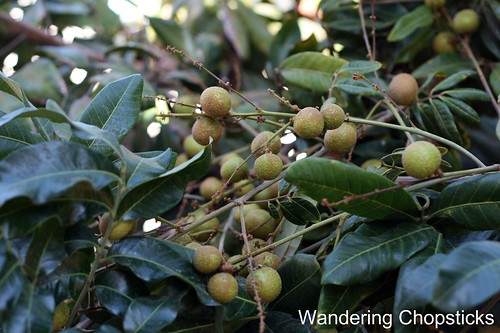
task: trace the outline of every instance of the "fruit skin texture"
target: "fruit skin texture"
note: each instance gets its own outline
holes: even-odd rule
[[[459,34],[473,33],[478,29],[480,22],[478,14],[474,10],[470,9],[465,9],[456,13],[453,19],[452,25],[455,32]]]
[[[240,197],[246,194],[255,188],[254,184],[252,183],[248,183],[247,184],[248,180],[244,179],[234,184],[235,189],[237,187],[239,188],[236,189],[235,191],[235,195],[238,197]],[[242,186],[241,185],[241,184],[246,183],[245,185]],[[240,186],[242,187],[239,187],[238,186]]]
[[[67,302],[63,301],[56,306],[53,317],[52,326],[52,330],[54,331],[58,331],[62,329],[66,324],[67,320],[69,319],[70,313],[70,309]]]
[[[109,235],[108,239],[112,241],[116,241],[121,239],[131,233],[135,229],[136,225],[136,220],[129,220],[127,221],[120,221],[113,225],[112,229]],[[105,213],[101,218],[99,224],[99,228],[102,235],[105,234],[108,227],[111,222],[109,213]]]
[[[324,121],[325,129],[329,130],[337,128],[341,126],[344,121],[345,117],[345,113],[342,107],[336,104],[326,104],[321,108],[320,112],[322,113]]]
[[[281,158],[277,155],[271,153],[267,153],[260,156],[255,160],[254,167],[257,177],[262,180],[270,180],[278,177],[281,172],[283,165]]]
[[[223,261],[223,257],[219,250],[212,246],[201,246],[195,250],[193,261],[194,266],[197,271],[203,274],[207,274],[215,272],[221,265]]]
[[[265,241],[261,239],[257,238],[252,238],[254,239],[249,240],[249,245],[251,253],[252,252],[257,250],[267,245]],[[242,255],[247,255],[248,253],[246,245],[243,245],[242,248]]]
[[[254,204],[249,204],[243,205],[243,210],[244,214],[246,214],[250,211],[253,210],[260,209],[260,207],[258,204],[252,203]],[[234,208],[234,219],[237,221],[241,220],[240,219],[240,210],[239,206],[238,206]]]
[[[446,0],[425,0],[425,5],[430,8],[435,9],[442,7],[444,7],[446,3]]]
[[[294,118],[293,128],[295,132],[298,136],[303,138],[308,139],[314,138],[318,136],[323,132],[324,126],[324,121],[323,116],[321,112],[315,108],[311,107],[306,107],[299,111]]]
[[[251,234],[256,238],[266,239],[270,233],[274,231],[276,227],[276,221],[266,210],[262,209],[256,209],[252,210],[244,214],[244,221],[247,232]]]
[[[269,148],[273,154],[278,154],[281,148],[281,142],[278,136],[274,137],[265,147],[265,144],[270,138],[274,136],[274,133],[267,131],[262,131],[252,140],[251,145],[251,152],[257,157],[265,153],[265,148]]]
[[[193,229],[188,232],[190,236],[197,241],[202,242],[206,242],[210,237],[220,226],[219,218],[215,217]],[[202,211],[196,211],[188,220],[189,224],[207,215]]]
[[[201,182],[199,190],[201,195],[207,200],[211,200],[212,196],[220,189],[222,188],[223,184],[221,180],[215,177],[208,177]]]
[[[183,146],[184,151],[186,154],[188,158],[192,158],[194,156],[200,151],[206,147],[202,145],[201,145],[194,140],[193,135],[189,135],[184,139]]]
[[[447,31],[444,31],[440,32],[434,37],[433,42],[433,48],[435,52],[439,54],[446,53],[452,53],[456,51],[455,44],[455,35],[451,32]]]
[[[428,177],[434,174],[438,169],[441,163],[441,154],[438,148],[431,143],[426,141],[417,141],[406,147],[402,155],[402,163],[405,170],[408,175],[419,179]]]
[[[218,87],[214,86],[208,88],[203,91],[200,97],[200,102],[202,110],[209,116],[216,118],[219,117],[223,117],[228,115],[231,108],[231,99],[229,93],[225,89]]]
[[[278,272],[274,269],[270,267],[264,267],[254,271],[255,286],[257,290],[259,296],[262,301],[267,303],[271,302],[276,299],[279,295],[281,291],[282,286],[282,282]],[[252,274],[249,274],[246,281],[246,286],[248,293],[255,298],[255,294],[252,281]]]
[[[209,279],[207,285],[207,289],[210,295],[218,302],[222,304],[227,304],[234,300],[238,292],[238,285],[237,281],[231,274],[227,273],[217,273]]]
[[[226,181],[230,178],[234,171],[239,167],[239,170],[235,173],[231,179],[231,182],[237,182],[246,178],[248,171],[248,167],[245,161],[241,158],[236,158],[228,160],[222,164],[220,172],[223,180]]]
[[[347,123],[343,123],[339,128],[326,131],[324,138],[324,144],[327,150],[332,153],[339,154],[347,153],[353,148],[357,141],[357,132],[354,127]]]
[[[410,105],[414,103],[417,98],[417,94],[419,86],[416,80],[410,74],[404,73],[400,73],[393,77],[390,83],[389,88],[389,94],[392,99],[398,104],[403,105]]]
[[[254,257],[254,262],[256,266],[260,265],[266,267],[270,267],[274,269],[277,269],[281,263],[281,260],[274,254],[270,252],[264,252]]]
[[[219,121],[209,117],[199,117],[195,122],[192,127],[192,135],[194,139],[198,144],[206,146],[210,143],[210,136],[215,143],[221,137],[223,130],[223,126]]]
[[[279,187],[278,183],[274,183],[274,184],[270,186],[256,194],[253,198],[253,200],[257,201],[266,200],[277,197],[279,193]],[[257,204],[262,208],[268,207],[267,206],[267,202],[261,202]]]

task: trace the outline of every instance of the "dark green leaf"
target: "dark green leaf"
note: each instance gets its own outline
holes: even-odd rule
[[[94,189],[99,190],[119,180],[117,172],[113,165],[100,154],[75,143],[48,142],[22,148],[12,153],[0,162],[0,201],[0,207],[9,200],[20,197],[27,197],[37,204],[45,203],[61,195],[73,186],[81,182],[88,182]]]
[[[469,59],[465,57],[455,53],[444,53],[446,54],[441,54],[429,60],[412,72],[412,76],[413,76],[417,79],[422,79],[432,74],[439,73],[446,76],[449,76],[460,71],[472,69],[473,68],[472,64]]]
[[[20,148],[24,146],[27,146],[38,143],[43,142],[42,138],[39,134],[31,132],[28,126],[19,120],[13,120],[7,124],[0,127],[0,159],[4,158],[7,155],[11,152]],[[0,110],[0,118],[6,114]]]
[[[278,270],[282,281],[282,289],[278,298],[270,304],[271,311],[280,311],[296,315],[298,310],[311,309],[315,308],[318,302],[321,285],[321,268],[314,255],[300,254],[296,254],[281,265]]]
[[[247,59],[250,55],[250,46],[249,35],[246,30],[244,23],[242,21],[240,16],[236,10],[228,7],[229,6],[223,6],[222,11],[223,27],[225,36],[230,42],[237,54],[239,58],[243,59]]]
[[[23,274],[21,264],[17,258],[15,258],[10,254],[2,253],[0,258],[3,258],[3,263],[0,268],[0,313],[6,309],[8,304],[12,302],[13,299],[16,299],[21,292],[23,288]],[[5,246],[5,242],[0,241],[0,246]]]
[[[344,78],[339,80],[335,83],[335,87],[349,94],[356,95],[375,95],[378,93],[368,82],[361,80],[354,80],[351,78]]]
[[[463,100],[470,100],[489,101],[489,97],[487,93],[481,90],[473,88],[457,88],[459,89],[448,90],[443,92],[442,94],[445,94],[452,97]]]
[[[287,220],[294,224],[299,225],[305,225],[305,224],[318,222],[320,219],[320,214],[318,210],[314,204],[307,200],[299,197],[294,197],[296,198],[291,198],[285,201],[280,201],[280,208],[283,214]]]
[[[439,97],[449,108],[454,115],[461,120],[473,123],[478,123],[480,120],[479,116],[475,110],[467,104],[461,100],[449,97]]]
[[[293,48],[295,44],[299,42],[301,37],[300,30],[296,18],[292,18],[285,21],[282,27],[273,39],[270,50],[269,59],[272,67],[271,69],[273,72],[288,55]]]
[[[404,39],[410,35],[419,28],[425,27],[432,24],[433,20],[433,16],[432,12],[429,7],[422,5],[412,11],[404,15],[398,20],[389,34],[388,41],[393,42],[400,41]]]
[[[248,293],[246,289],[246,278],[240,277],[236,277],[238,284],[238,293],[235,299],[231,302],[225,305],[224,306],[224,320],[229,321],[234,321],[251,315],[256,312],[257,304],[253,299]]]
[[[205,277],[198,273],[194,268],[192,262],[193,251],[179,244],[167,241],[163,241],[152,238],[148,238],[128,237],[113,245],[109,252],[108,258],[120,265],[128,268],[138,277],[145,281],[160,281],[172,276],[176,277],[194,288],[200,300],[203,304],[212,306],[217,304],[208,293],[206,290]]]
[[[372,61],[359,60],[355,61],[351,61],[345,65],[341,67],[340,71],[343,72],[352,74],[356,73],[365,74],[369,73],[374,72],[380,69],[382,65],[381,63],[377,61]]]
[[[15,97],[20,101],[24,103],[26,100],[26,98],[22,89],[19,84],[15,81],[7,77],[2,73],[4,72],[0,72],[0,91],[2,91],[10,95]],[[24,105],[27,106],[29,105]]]
[[[97,237],[93,231],[86,225],[81,223],[76,225],[69,227],[65,229],[64,238],[64,242],[66,253],[70,254],[78,250],[84,249],[93,248],[98,245]]]
[[[492,88],[492,89],[496,95],[500,95],[500,64],[496,64],[494,68],[491,72],[489,78],[489,82]]]
[[[266,21],[253,10],[241,3],[237,7],[236,11],[239,18],[242,21],[246,28],[247,33],[255,46],[263,53],[268,54],[272,40],[272,34],[268,31]]]
[[[142,97],[143,83],[142,77],[138,74],[136,74],[110,83],[103,88],[92,101],[80,118],[80,122],[92,125],[114,134],[117,140],[121,142],[127,133],[131,130],[135,123],[139,114]],[[107,145],[103,145],[99,140],[93,140],[87,144],[90,147],[104,153],[109,153],[110,149]]]
[[[289,57],[282,62],[280,66],[280,74],[285,81],[285,82],[296,85],[303,88],[314,90],[321,92],[328,92],[332,82],[332,77],[334,73],[348,62],[343,59],[330,56],[317,52],[302,52]]]
[[[431,94],[448,89],[456,85],[466,79],[470,76],[475,74],[476,72],[472,70],[463,70],[456,73],[455,73],[451,75],[439,83],[431,90]]]
[[[431,107],[434,113],[434,116],[439,132],[435,134],[438,134],[442,136],[459,144],[463,143],[462,142],[462,138],[455,123],[454,118],[450,110],[446,104],[439,100],[431,99],[430,102]]]
[[[473,242],[468,242],[455,249],[450,253],[439,267],[438,280],[434,288],[432,304],[439,310],[451,313],[462,310],[467,310],[475,307],[497,294],[500,290],[500,252],[500,243],[491,241],[477,241]]]
[[[280,312],[276,311],[272,311],[267,314],[265,320],[265,328],[264,333],[286,332],[289,333],[309,333],[312,331],[308,328],[314,323],[307,322],[303,324],[300,320],[287,313]],[[245,327],[245,332],[259,332],[259,321],[257,320],[251,323]]]
[[[402,63],[408,63],[414,60],[423,50],[427,49],[432,42],[433,36],[433,30],[432,26],[428,26],[421,29],[406,43],[398,50],[395,62],[399,64]]]
[[[423,224],[409,223],[402,223],[390,228],[378,226],[372,223],[364,225],[354,232],[343,237],[336,248],[325,260],[322,284],[350,285],[372,281],[388,271],[395,269],[414,254],[428,245],[430,240],[436,232],[432,227]]]
[[[188,29],[181,26],[173,20],[166,20],[158,18],[153,17],[149,17],[150,24],[153,29],[165,46],[172,46],[185,52],[188,54],[195,54],[196,49],[194,44],[193,39]]]
[[[431,216],[450,218],[455,223],[468,229],[477,230],[490,230],[488,229],[500,230],[500,174],[494,173],[495,174],[480,175],[464,179],[447,186],[434,202],[431,208]]]
[[[397,184],[384,177],[349,164],[338,161],[318,158],[307,158],[294,163],[289,168],[285,177],[287,181],[297,186],[305,194],[320,202],[327,199],[331,204],[353,196],[353,200],[334,206],[340,209],[355,215],[376,219],[381,219],[391,216],[404,216],[412,218],[417,206],[411,197],[404,189],[396,188],[392,191],[374,194],[363,199],[354,200],[354,196],[393,187]]]

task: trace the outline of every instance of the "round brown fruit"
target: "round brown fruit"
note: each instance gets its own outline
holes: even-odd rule
[[[339,128],[326,131],[324,138],[324,144],[327,150],[332,153],[337,154],[341,154],[346,153],[353,149],[357,141],[357,132],[354,127],[347,123],[343,123]]]
[[[213,246],[205,245],[207,246],[202,246],[196,249],[194,253],[193,262],[195,269],[199,272],[203,274],[207,274],[215,272],[221,265],[223,261],[223,257],[219,250]]]
[[[210,278],[207,284],[207,288],[208,292],[213,299],[222,304],[227,304],[234,300],[238,292],[238,285],[237,281],[234,276],[228,273],[222,272],[214,275]]]
[[[424,141],[417,141],[406,147],[402,155],[402,164],[407,174],[410,176],[420,179],[428,177],[434,174],[439,169],[441,162],[441,154],[438,148],[430,142]]]
[[[465,34],[474,32],[478,29],[480,22],[478,14],[472,9],[465,9],[456,13],[453,19],[452,25],[455,32],[459,34]]]
[[[430,8],[433,9],[435,9],[443,7],[446,5],[446,0],[425,0],[425,5]]]
[[[249,274],[247,278],[246,283],[247,292],[253,297],[255,297],[254,283],[259,297],[262,301],[267,303],[271,302],[276,299],[279,295],[281,291],[282,286],[282,282],[279,273],[274,269],[270,267],[264,267],[254,271],[252,279],[252,274]]]
[[[52,323],[52,330],[54,331],[58,331],[62,329],[66,324],[69,318],[70,314],[70,309],[68,304],[67,301],[63,301],[56,306],[54,311]]]
[[[294,130],[296,134],[300,137],[308,139],[314,138],[318,136],[323,132],[324,126],[324,121],[322,113],[314,107],[306,107],[299,111],[294,118],[293,125]]]
[[[400,73],[393,77],[390,83],[389,88],[389,93],[390,97],[394,100],[394,102],[400,105],[405,105],[407,106],[413,104],[417,98],[417,94],[419,86],[416,80],[410,74],[404,73]]]
[[[194,140],[193,135],[189,135],[184,139],[183,146],[184,151],[188,158],[192,158],[194,156],[199,152],[205,148],[205,146],[201,145]]]
[[[234,183],[246,178],[248,171],[248,167],[245,161],[241,158],[235,158],[227,160],[226,162],[222,164],[220,171],[222,179],[225,181],[229,180]]]
[[[221,180],[216,177],[207,177],[200,183],[200,187],[199,190],[201,195],[207,200],[211,200],[213,195],[223,187],[223,184]]]
[[[257,177],[262,180],[270,180],[275,178],[279,176],[283,167],[283,162],[279,156],[271,153],[267,153],[260,156],[255,160],[254,167]]]
[[[259,265],[265,267],[270,267],[274,269],[277,269],[281,263],[281,260],[274,254],[270,252],[264,252],[254,257],[254,262],[257,267]]]
[[[259,156],[265,153],[266,148],[270,149],[271,153],[278,154],[281,148],[281,143],[280,139],[277,135],[272,139],[275,134],[269,131],[262,131],[252,140],[251,145],[251,151],[255,156]],[[271,139],[268,144],[266,146],[266,142]]]
[[[266,239],[270,233],[272,233],[276,228],[276,221],[266,210],[262,209],[255,209],[245,213],[244,220],[245,225],[247,233],[249,233],[253,236],[257,238]]]
[[[195,122],[192,127],[192,134],[194,139],[198,144],[206,146],[210,143],[210,136],[213,140],[215,143],[221,136],[223,131],[223,127],[221,123],[217,120],[209,117],[199,117]]]
[[[444,31],[440,32],[434,37],[433,42],[433,48],[435,52],[439,54],[446,53],[452,53],[456,51],[455,42],[456,44],[455,38],[456,40],[455,35],[451,32],[447,31]]]
[[[218,87],[214,86],[205,89],[200,96],[200,100],[201,108],[207,115],[215,118],[219,117],[223,117],[228,115],[231,108],[231,99],[229,93],[225,89]]]
[[[346,115],[342,107],[336,104],[327,104],[323,105],[320,111],[322,113],[324,121],[325,129],[329,130],[339,128],[344,121]]]

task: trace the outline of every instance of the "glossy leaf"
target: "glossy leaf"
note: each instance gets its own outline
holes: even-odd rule
[[[410,35],[416,30],[420,28],[425,27],[432,24],[433,20],[433,15],[431,9],[425,5],[421,5],[412,11],[402,16],[396,23],[393,28],[390,32],[388,37],[388,41],[393,42],[401,41]]]
[[[314,223],[320,221],[320,214],[318,210],[314,204],[307,200],[299,197],[295,197],[289,199],[285,201],[280,201],[280,207],[281,211],[286,219],[292,223],[298,225],[305,225],[309,223]]]
[[[470,76],[475,74],[476,72],[472,70],[463,70],[456,73],[455,73],[451,75],[436,85],[431,91],[431,93],[442,91],[450,88],[453,87],[459,83],[466,79]]]
[[[453,115],[450,110],[446,104],[439,100],[431,99],[430,103],[435,120],[439,131],[438,134],[459,144],[463,143],[462,142],[462,138],[455,123]]]
[[[449,76],[461,71],[466,70],[472,69],[473,67],[469,59],[465,57],[458,54],[452,53],[445,53],[432,58],[413,71],[412,74],[416,79],[423,79],[430,75],[437,73],[442,75]]]
[[[352,214],[375,219],[382,219],[391,216],[404,216],[412,218],[417,206],[411,196],[402,189],[374,194],[358,200],[354,200],[355,196],[396,186],[396,184],[384,177],[354,166],[339,161],[317,158],[307,158],[293,163],[286,173],[285,179],[296,186],[305,194],[320,202],[325,199],[332,204],[350,197],[354,197],[347,203],[342,203],[334,206]]]
[[[382,65],[380,62],[376,61],[357,60],[355,61],[351,61],[345,65],[341,67],[340,71],[343,72],[352,74],[356,73],[363,74],[374,72],[380,69]]]
[[[344,236],[335,249],[325,260],[322,284],[350,285],[372,281],[388,271],[395,269],[414,254],[428,245],[430,240],[436,232],[432,227],[423,224],[409,223],[400,223],[390,228],[377,226],[372,223],[364,225],[354,232]]]
[[[282,289],[280,294],[277,299],[270,304],[269,308],[273,311],[279,311],[291,314],[296,315],[298,310],[314,309],[317,305],[319,296],[321,281],[321,268],[314,255],[296,254],[281,265],[278,270],[282,281]]]
[[[131,130],[135,123],[139,114],[142,97],[143,81],[140,75],[136,74],[113,82],[105,86],[97,95],[86,109],[80,119],[80,122],[92,125],[114,134],[117,140],[121,142],[127,133]],[[101,152],[106,153],[110,153],[110,148],[96,140],[88,141],[88,146]]]
[[[137,277],[147,282],[151,282],[160,281],[172,276],[176,277],[194,288],[200,300],[203,304],[212,306],[217,304],[209,295],[206,289],[206,281],[205,277],[195,271],[192,263],[193,251],[173,242],[163,241],[152,238],[148,238],[128,237],[113,245],[109,252],[108,257],[119,265],[129,268]]]
[[[431,207],[431,215],[437,217],[443,217],[451,219],[453,222],[468,229],[475,230],[490,230],[488,229],[500,230],[500,174],[494,173],[486,175],[479,175],[455,182],[447,186],[433,203]]]
[[[13,120],[7,124],[0,127],[0,159],[4,158],[7,155],[11,152],[16,150],[22,147],[31,145],[45,141],[41,137],[38,133],[31,132],[29,128],[22,122],[18,120]],[[6,114],[0,110],[0,118]]]
[[[458,89],[448,90],[443,92],[442,94],[458,99],[467,101],[470,100],[485,101],[489,101],[489,97],[487,93],[482,90],[477,89],[473,88],[456,88]]]
[[[479,116],[475,110],[463,101],[459,99],[448,97],[441,97],[440,99],[447,105],[452,113],[458,118],[464,121],[474,123],[478,123],[480,120]]]
[[[451,252],[439,267],[438,279],[434,289],[433,296],[432,305],[438,309],[449,313],[462,310],[467,310],[475,307],[497,294],[500,290],[500,252],[500,243],[491,241],[466,242]]]
[[[328,92],[332,82],[332,77],[334,73],[348,62],[343,59],[330,56],[317,52],[303,52],[291,56],[284,60],[280,66],[280,74],[285,81],[285,82],[296,85],[303,88],[314,90],[321,92]]]
[[[4,92],[16,98],[27,106],[26,103],[26,97],[22,89],[19,84],[15,81],[7,77],[2,73],[4,72],[0,72],[0,91]]]
[[[26,197],[30,199],[36,204],[41,204],[59,196],[76,184],[82,182],[89,182],[94,189],[99,190],[119,180],[116,169],[101,155],[75,143],[49,142],[23,148],[12,153],[0,162],[0,201],[0,207],[9,200],[20,197]]]

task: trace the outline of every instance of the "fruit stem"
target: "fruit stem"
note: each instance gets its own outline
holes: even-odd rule
[[[334,244],[334,249],[336,248],[340,240],[342,232],[343,226],[346,220],[347,220],[347,216],[345,217],[340,219],[339,223],[337,227],[337,233]]]
[[[404,127],[408,128],[401,117],[397,109],[390,103],[385,103],[389,108],[392,112],[394,116],[400,125]],[[409,142],[412,143],[415,141],[413,137],[412,137],[410,133],[405,131],[405,135],[406,135]]]
[[[403,126],[387,123],[370,120],[354,117],[348,117],[347,121],[360,124],[372,125],[377,126],[404,131],[426,137],[434,140],[448,146],[453,148],[468,157],[472,160],[480,167],[486,167],[486,165],[474,155],[464,148],[450,140],[443,138],[439,136],[414,127],[409,127]]]
[[[268,116],[285,117],[292,118],[296,115],[294,114],[282,112],[264,111],[260,111],[262,112],[255,112],[241,113],[231,112],[230,115],[233,116],[243,117],[256,116]]]

